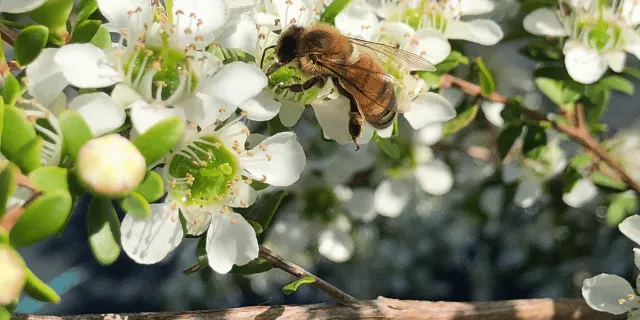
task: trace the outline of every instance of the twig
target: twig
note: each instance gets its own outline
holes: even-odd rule
[[[524,114],[531,119],[550,122],[555,129],[565,134],[580,144],[586,149],[591,152],[603,162],[607,164],[625,183],[640,196],[640,184],[633,179],[620,164],[615,161],[608,153],[605,149],[590,133],[588,128],[585,124],[583,109],[582,105],[577,103],[576,107],[575,124],[573,125],[551,120],[539,113],[528,108],[524,108]],[[441,80],[441,87],[444,88],[456,87],[468,94],[476,96],[481,95],[480,86],[470,82],[448,74],[443,74]],[[487,100],[506,104],[510,98],[502,94],[494,92],[489,95],[482,97]]]
[[[0,220],[0,226],[8,232],[14,227],[20,217],[25,211],[29,204],[42,194],[39,189],[32,184],[26,176],[19,174],[17,177],[17,184],[28,189],[32,191],[31,196],[26,200],[24,204],[14,207],[10,209],[4,214]]]
[[[481,146],[470,146],[466,147],[449,144],[444,143],[440,142],[431,147],[436,151],[458,151],[467,155],[468,157],[480,160],[486,161],[490,160],[492,156],[492,152],[489,148]]]
[[[578,320],[602,320],[625,319],[624,315],[617,316],[596,311],[589,308],[584,301],[575,299],[540,299],[482,302],[438,302],[399,300],[380,297],[375,300],[361,301],[362,305],[356,308],[330,304],[297,305],[275,306],[257,306],[223,310],[126,314],[81,315],[65,316],[34,315],[16,314],[11,318],[18,320],[113,320],[117,319],[140,320],[240,320],[259,319],[268,320],[275,319],[284,320],[313,319],[370,319],[449,320],[563,320],[567,319]]]
[[[8,43],[9,45],[14,46],[15,42],[17,38],[17,32],[14,31],[4,24],[0,24],[0,34],[2,38],[3,41]]]

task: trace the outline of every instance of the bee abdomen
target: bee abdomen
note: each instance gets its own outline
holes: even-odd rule
[[[378,129],[382,129],[386,128],[391,125],[396,116],[397,110],[397,101],[395,93],[392,89],[391,94],[387,104],[385,108],[379,113],[375,115],[375,121],[368,121],[374,128]]]

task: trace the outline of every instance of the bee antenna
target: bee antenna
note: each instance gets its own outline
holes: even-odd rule
[[[271,45],[273,46],[269,46],[264,49],[263,52],[261,60],[260,68],[263,69],[264,59],[266,55],[266,51],[270,49],[273,49],[277,46],[275,45]]]

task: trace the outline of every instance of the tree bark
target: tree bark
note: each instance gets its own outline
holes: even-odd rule
[[[272,306],[258,306],[224,310],[127,314],[80,315],[68,316],[56,316],[16,314],[13,319],[26,320],[74,320],[79,319],[102,320],[162,320],[166,319],[189,320],[197,320],[206,319],[210,320],[287,319],[293,320],[312,319],[392,319],[449,320],[560,320],[564,319],[581,320],[595,320],[626,319],[625,315],[616,316],[598,312],[589,308],[583,300],[571,299],[540,299],[485,302],[436,302],[399,300],[380,297],[376,300],[362,301],[359,307],[352,307],[330,304]]]

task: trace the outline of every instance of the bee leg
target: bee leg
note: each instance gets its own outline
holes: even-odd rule
[[[311,78],[301,84],[295,84],[281,87],[281,88],[290,90],[292,92],[297,93],[305,91],[310,89],[316,85],[317,84],[324,85],[324,78],[320,76],[316,76],[316,77]]]
[[[348,126],[349,132],[356,147],[356,151],[360,150],[360,146],[357,140],[362,134],[364,122],[362,115],[357,111],[351,111],[349,114],[349,122]]]

